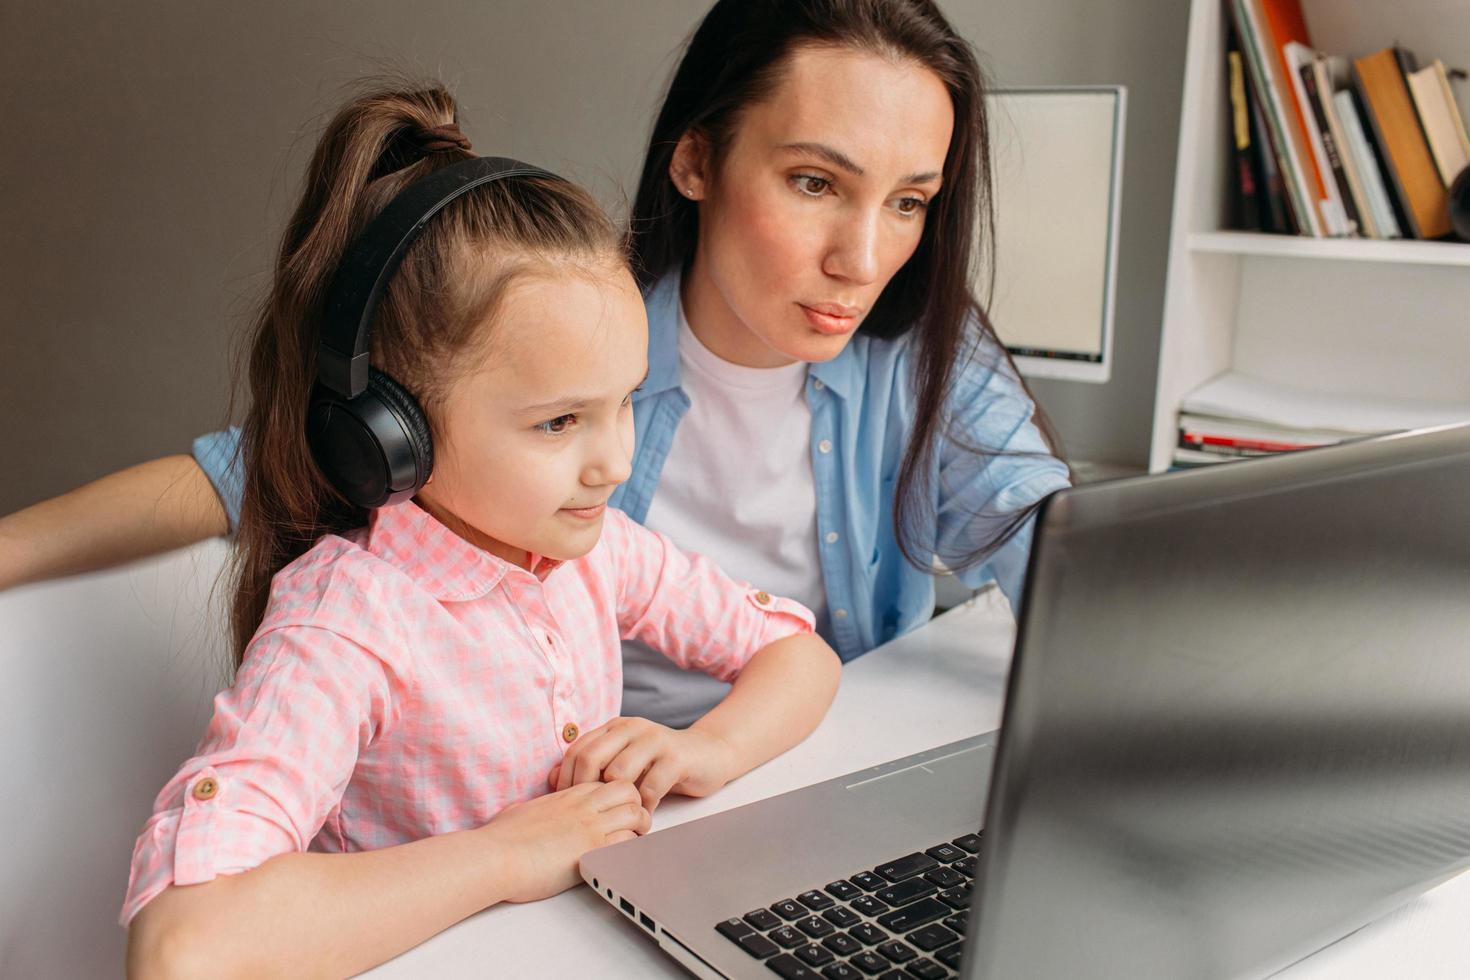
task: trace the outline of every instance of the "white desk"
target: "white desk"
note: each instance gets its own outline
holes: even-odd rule
[[[991,592],[845,667],[841,688],[826,720],[805,743],[704,800],[671,798],[656,811],[654,830],[794,789],[820,780],[993,729],[999,724],[1014,627],[1007,607],[997,590]],[[687,977],[639,928],[583,886],[546,901],[522,906],[500,906],[478,914],[366,975],[374,979],[435,977]],[[1464,874],[1367,927],[1277,975],[1288,980],[1402,977],[1461,980],[1470,974],[1470,876]]]

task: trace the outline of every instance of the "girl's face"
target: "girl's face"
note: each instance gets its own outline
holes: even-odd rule
[[[925,66],[846,48],[801,47],[787,59],[783,78],[767,100],[744,108],[719,168],[712,167],[700,139],[686,135],[676,150],[669,172],[678,189],[700,202],[698,247],[682,295],[692,328],[706,346],[729,361],[755,367],[828,360],[840,353],[894,274],[910,258],[919,243],[928,204],[938,192],[955,118],[951,101],[942,80]]]
[[[631,395],[647,374],[647,324],[643,300],[627,270],[557,270],[521,279],[504,296],[486,349],[473,354],[481,365],[454,383],[437,413],[434,475],[416,498],[431,514],[468,541],[505,560],[526,567],[529,554],[567,561],[588,553],[599,539],[607,497],[629,476],[633,439]]]

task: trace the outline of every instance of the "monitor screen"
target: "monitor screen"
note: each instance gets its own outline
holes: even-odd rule
[[[976,281],[976,295],[985,303],[1000,337],[1026,376],[1107,382],[1111,360],[1117,240],[1126,95],[1120,86],[996,90],[988,95],[995,206],[994,283]]]

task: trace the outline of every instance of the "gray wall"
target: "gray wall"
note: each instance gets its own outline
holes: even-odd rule
[[[464,127],[479,148],[530,158],[581,179],[616,213],[622,214],[654,108],[677,47],[704,11],[707,0],[426,2],[102,3],[57,4],[12,0],[0,14],[0,121],[0,183],[7,206],[0,228],[0,418],[0,446],[11,465],[0,485],[2,513],[141,459],[187,450],[191,437],[226,421],[233,352],[252,310],[319,119],[338,102],[344,83],[385,64],[440,76],[462,100]],[[944,6],[1002,84],[1123,83],[1130,88],[1114,381],[1105,386],[1050,382],[1035,386],[1073,456],[1142,465],[1146,457],[1161,311],[1187,10],[1183,0],[946,0]]]

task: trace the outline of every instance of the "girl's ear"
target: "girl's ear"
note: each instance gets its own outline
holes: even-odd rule
[[[690,200],[699,201],[705,197],[708,184],[708,141],[703,135],[691,130],[681,136],[670,161],[669,176],[678,192]]]

